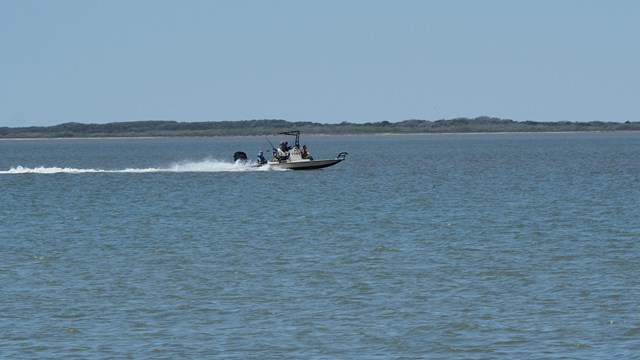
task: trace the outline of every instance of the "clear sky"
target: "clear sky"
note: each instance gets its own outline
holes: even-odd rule
[[[210,121],[261,119],[279,119],[327,123],[395,121],[410,119],[434,120],[487,115],[521,121],[640,121],[640,1],[627,0],[466,0],[145,0],[0,0],[0,126],[53,125],[66,122],[98,123],[143,120]]]

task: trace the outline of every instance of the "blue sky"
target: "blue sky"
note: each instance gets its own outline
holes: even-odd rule
[[[108,0],[0,0],[0,126],[53,125],[66,122],[98,123],[143,120],[210,121],[254,119],[279,119],[327,123],[449,119],[457,117],[493,116],[521,121],[640,121],[640,1],[539,0],[531,1],[495,0],[476,1],[468,0],[417,1],[407,0],[253,0]]]

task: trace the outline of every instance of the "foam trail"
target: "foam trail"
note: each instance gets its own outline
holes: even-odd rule
[[[66,173],[73,174],[88,173],[92,173],[107,172],[107,171],[95,169],[80,169],[72,168],[50,167],[39,167],[31,168],[20,166],[16,166],[18,167],[13,167],[9,170],[5,171],[0,171],[0,174],[49,174]]]
[[[274,170],[267,166],[259,167],[253,167],[249,164],[234,163],[212,160],[205,160],[201,161],[191,162],[188,161],[175,163],[167,167],[157,168],[135,168],[115,169],[111,170],[88,168],[84,169],[80,168],[44,167],[42,166],[33,168],[20,166],[13,167],[9,170],[5,171],[0,171],[0,174],[59,174],[63,173],[68,174],[105,173],[160,173],[164,172],[169,173],[200,172],[230,172],[263,171]]]

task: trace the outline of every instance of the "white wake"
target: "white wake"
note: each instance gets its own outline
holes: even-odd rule
[[[178,162],[165,167],[110,169],[88,168],[52,167],[41,166],[37,167],[29,167],[17,166],[5,171],[0,170],[0,174],[58,174],[62,173],[71,174],[104,173],[172,173],[197,172],[236,172],[259,171],[264,171],[275,170],[267,166],[256,167],[249,163],[242,163],[238,162],[234,163],[213,160],[193,161]]]

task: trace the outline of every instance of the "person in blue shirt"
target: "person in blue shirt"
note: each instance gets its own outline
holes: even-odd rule
[[[257,155],[259,165],[260,164],[265,164],[267,161],[264,156],[263,153],[263,151],[260,151]]]

